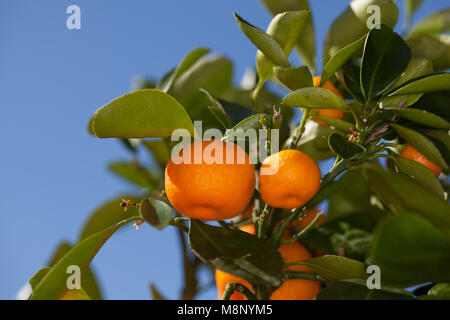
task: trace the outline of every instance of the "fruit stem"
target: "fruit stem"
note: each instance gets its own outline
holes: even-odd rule
[[[300,123],[296,130],[295,136],[294,137],[290,145],[290,149],[297,149],[297,147],[302,135],[305,130],[305,126],[310,114],[310,109],[303,109],[302,118]]]
[[[236,291],[241,293],[245,295],[248,300],[257,300],[256,296],[245,286],[239,283],[233,282],[226,284],[225,289],[222,298],[222,300],[230,300],[231,295]]]
[[[300,239],[315,227],[320,219],[324,216],[324,213],[323,212],[319,212],[311,223],[293,237],[289,239],[283,240],[280,241],[280,245],[288,243],[290,243],[298,241]]]
[[[289,271],[288,271],[284,273],[284,276],[286,280],[291,279],[299,279],[310,280],[319,282],[323,283],[327,283],[327,281],[321,277],[319,275],[307,272]],[[301,261],[299,262],[295,262],[284,265],[284,267],[286,267],[303,264]]]
[[[284,234],[294,220],[297,219],[300,214],[305,215],[306,211],[305,207],[299,207],[292,211],[287,217],[283,219],[275,229],[272,234],[270,238],[270,242],[276,247],[278,247],[281,239]]]

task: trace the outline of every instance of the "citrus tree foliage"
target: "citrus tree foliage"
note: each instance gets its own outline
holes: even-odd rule
[[[313,20],[320,12],[311,13],[307,0],[262,0],[274,18],[267,27],[251,25],[251,18],[233,14],[238,26],[256,48],[255,63],[257,78],[247,77],[242,88],[232,83],[233,64],[229,59],[206,48],[194,49],[156,83],[146,81],[136,84],[132,92],[118,98],[98,109],[89,121],[89,133],[100,138],[118,138],[130,155],[130,162],[113,162],[107,165],[113,174],[139,188],[139,192],[114,199],[98,208],[83,225],[77,243],[60,245],[47,265],[30,280],[33,290],[30,299],[57,299],[67,297],[74,299],[98,299],[102,297],[89,263],[108,238],[118,229],[129,222],[148,223],[158,229],[173,227],[178,229],[183,253],[185,284],[180,298],[193,299],[202,286],[197,277],[199,268],[219,269],[247,280],[256,290],[257,298],[266,298],[289,277],[312,279],[325,283],[317,299],[417,299],[450,298],[450,207],[448,203],[450,154],[450,75],[444,71],[450,68],[450,18],[448,10],[437,12],[411,27],[411,17],[423,1],[405,1],[407,9],[403,35],[392,30],[398,23],[399,12],[394,1],[380,0],[355,0],[331,23],[323,49],[323,66],[317,66]],[[264,206],[257,191],[253,197],[261,203],[248,221],[235,220],[214,224],[184,218],[173,209],[164,194],[163,172],[173,145],[168,137],[177,129],[183,129],[194,138],[198,134],[192,124],[197,120],[202,121],[203,129],[216,128],[225,133],[226,128],[280,130],[280,144],[284,149],[297,148],[317,161],[335,158],[335,165],[322,179],[319,192],[303,207],[288,211]],[[286,271],[277,248],[287,227],[310,209],[324,201],[328,203],[326,223],[317,227],[316,221],[291,239],[306,244],[311,251],[319,250],[326,255],[301,262],[317,273],[308,275]],[[399,155],[407,143],[444,171],[439,177],[420,164]],[[75,293],[66,289],[67,265],[80,265],[82,276],[82,288]],[[240,223],[249,222],[261,227],[268,215],[280,222],[254,236],[237,230]],[[378,265],[381,271],[381,289],[371,291],[366,286],[368,265]],[[381,10],[381,26],[369,30],[366,25],[368,5],[378,5]],[[312,83],[316,69],[322,69],[320,86],[331,80],[345,98]],[[320,115],[320,109],[337,109],[345,113],[342,119]],[[288,56],[296,50],[306,65],[293,66]],[[151,167],[145,165],[138,150],[151,154],[155,165]],[[269,82],[282,87],[287,93],[281,97],[267,88]],[[164,299],[156,284],[149,284],[153,299]],[[295,108],[302,108],[302,122],[292,123]],[[411,286],[420,286],[413,294],[404,289]]]

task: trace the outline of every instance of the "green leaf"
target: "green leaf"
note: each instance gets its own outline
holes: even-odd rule
[[[420,6],[422,4],[423,0],[405,0],[405,12],[406,10],[405,17],[405,23],[404,25],[406,30],[409,29],[411,22],[412,17],[415,12]]]
[[[369,18],[373,13],[367,13],[367,8],[372,5],[378,6],[380,9],[381,23],[394,27],[397,21],[399,11],[394,1],[390,0],[355,0],[350,2],[349,7],[335,19],[329,28],[328,31],[325,42],[324,53],[324,64],[337,52],[341,49],[360,38],[367,33],[367,22]]]
[[[306,27],[300,35],[298,39],[296,44],[297,50],[302,60],[314,73],[316,69],[315,52],[315,36],[313,22],[310,18]],[[310,11],[308,0],[261,0],[261,1],[273,16],[286,11],[291,11],[306,10]]]
[[[410,144],[418,151],[431,161],[440,167],[447,169],[448,167],[446,162],[439,150],[433,143],[431,140],[424,135],[412,129],[402,126],[395,124],[391,124],[391,127],[405,140]]]
[[[405,83],[413,79],[429,74],[433,73],[433,67],[432,63],[428,59],[422,58],[418,58],[414,59],[411,59],[407,68],[394,84],[389,89],[394,89],[399,87]],[[412,95],[389,97],[384,97],[382,100],[380,105],[382,108],[397,107],[400,105],[406,107],[411,105],[418,101],[423,94],[418,94],[416,95]]]
[[[429,299],[446,300],[450,300],[450,283],[446,282],[448,283],[439,283],[435,285],[431,288],[426,296],[422,296],[419,298],[424,299]]]
[[[248,22],[235,13],[234,14],[235,18],[240,28],[256,47],[276,65],[285,67],[289,67],[290,63],[288,58],[280,44],[272,37],[265,32],[258,28],[252,25]]]
[[[361,65],[360,59],[354,58],[356,57],[351,57],[336,73],[336,77],[343,86],[352,96],[356,101],[358,103],[363,104],[364,98],[361,88],[360,81],[360,76],[361,72],[360,63]]]
[[[344,257],[332,255],[323,256],[315,258],[302,262],[301,264],[306,266],[316,272],[322,277],[328,280],[332,281],[336,281],[346,279],[363,279],[367,278],[367,273],[366,275],[364,264],[358,261],[354,260]]]
[[[181,104],[169,95],[161,91],[154,89],[147,89],[133,92],[125,95],[114,100],[96,111],[89,123],[89,129],[91,133],[100,138],[133,138],[156,137],[163,137],[170,136],[175,129],[186,129],[190,134],[194,134],[194,127],[186,111]]]
[[[445,91],[450,90],[450,73],[442,73],[440,74],[434,74],[411,80],[400,87],[390,94],[390,96],[396,95],[400,95],[417,94],[430,92],[441,91]]]
[[[433,14],[427,17],[416,24],[413,28],[409,36],[411,37],[423,34],[432,33],[446,32],[450,31],[450,9],[444,9]]]
[[[432,113],[428,112],[424,110],[412,108],[393,108],[388,110],[393,112],[402,118],[407,119],[416,123],[422,124],[432,128],[445,129],[450,129],[450,123],[444,119]]]
[[[354,42],[353,42],[336,52],[325,65],[322,74],[321,79],[320,86],[322,86],[333,76],[335,72],[347,62],[350,58],[352,56],[358,52],[363,46],[365,42],[367,35],[364,36]]]
[[[355,228],[343,222],[338,224],[341,230],[332,234],[330,238],[330,241],[333,248],[334,252],[339,252],[340,249],[344,251],[347,257],[356,259],[361,260],[365,259],[372,240],[372,234],[368,231],[357,228]]]
[[[130,195],[123,195],[123,196],[115,198],[105,203],[99,207],[95,209],[93,213],[88,217],[83,226],[80,233],[79,240],[82,240],[91,235],[105,229],[110,227],[116,224],[124,219],[138,215],[138,211],[136,207],[132,206],[128,207],[127,211],[124,211],[123,207],[120,206],[122,199],[130,200],[135,203],[139,202],[140,199]]]
[[[394,285],[409,286],[419,284],[430,281],[448,281],[450,278],[450,269],[447,267],[450,262],[450,244],[443,234],[428,221],[421,217],[415,215],[405,214],[391,216],[383,221],[376,229],[374,233],[374,240],[370,252],[370,264],[375,264],[379,266],[382,271],[382,282]]]
[[[151,292],[151,296],[153,300],[167,300],[159,291],[152,282],[151,284],[150,282],[149,287]]]
[[[308,88],[303,88],[293,91],[283,98],[282,103],[284,105],[301,107],[305,108],[330,109],[335,109],[348,110],[349,108],[345,101],[341,98],[329,90],[319,87],[306,87]]]
[[[252,282],[262,284],[268,284],[274,287],[278,287],[281,283],[280,278],[284,261],[278,251],[269,244],[266,240],[260,239],[252,235],[237,229],[222,228],[209,225],[196,220],[191,220],[189,232],[189,239],[192,250],[204,263]]]
[[[373,193],[365,180],[361,170],[348,170],[337,182],[338,185],[335,191],[329,196],[329,202],[327,220],[331,222],[342,218],[351,215],[362,213],[366,216],[371,218],[373,221],[377,221],[383,214],[377,206],[375,206],[371,200]]]
[[[254,130],[258,131],[263,128],[260,122],[261,116],[265,118],[268,123],[272,122],[271,121],[271,117],[267,114],[259,113],[261,114],[256,114],[249,117],[245,119],[240,122],[230,130],[226,130],[225,135],[221,140],[233,142],[237,139],[238,141],[247,139],[250,137],[246,133],[250,130],[251,133]]]
[[[298,150],[302,151],[317,161],[325,160],[331,158],[336,154],[329,148],[328,142],[328,138],[330,134],[333,130],[329,127],[322,126],[313,121],[308,121],[305,127],[305,131],[302,136],[298,145]]]
[[[67,268],[72,265],[76,265],[80,267],[81,271],[81,277],[93,258],[101,247],[118,228],[129,222],[123,219],[123,221],[107,229],[89,236],[80,242],[65,255],[51,270],[47,272],[36,287],[30,299],[33,300],[54,300],[59,298],[67,292],[67,288],[66,283],[68,276],[66,272]]]
[[[277,14],[271,21],[267,29],[266,33],[274,39],[276,40],[283,50],[286,56],[289,56],[289,54],[293,48],[299,36],[304,29],[309,19],[310,15],[309,11],[303,10],[299,11],[290,11]],[[259,78],[259,82],[262,83],[273,76],[273,69],[274,65],[269,56],[266,56],[262,50],[258,50],[256,57],[256,67]]]
[[[330,126],[335,128],[346,133],[350,132],[350,129],[354,128],[353,124],[343,120],[334,118],[326,117],[322,116],[314,115],[313,119],[317,119],[320,120],[324,122]]]
[[[171,92],[176,99],[185,107],[190,117],[194,121],[198,120],[202,121],[203,129],[216,128],[221,125],[208,109],[212,102],[198,89],[203,89],[210,93],[213,97],[219,97],[231,87],[231,83],[233,71],[233,66],[231,61],[224,56],[216,55],[210,55],[202,57],[198,60],[185,72],[175,81]]]
[[[399,171],[404,173],[410,176],[416,180],[421,185],[427,189],[431,191],[443,199],[444,199],[444,192],[443,188],[441,184],[432,171],[420,164],[412,160],[402,157],[394,156],[395,165]]]
[[[147,198],[142,200],[139,206],[140,213],[144,220],[153,226],[160,230],[164,229],[169,223],[172,215],[172,209],[168,204],[163,201],[157,199],[151,198]]]
[[[418,36],[407,39],[408,46],[411,48],[413,57],[416,58],[426,58],[432,61],[434,70],[436,72],[442,71],[446,70],[450,68],[450,35],[446,34],[424,34]]]
[[[165,92],[169,92],[174,82],[185,72],[197,61],[206,54],[210,52],[210,49],[206,48],[197,48],[186,55],[183,59],[171,74],[167,81],[162,85],[161,90]]]
[[[148,170],[140,165],[134,161],[129,162],[112,162],[108,164],[108,168],[114,173],[127,181],[139,186],[152,189],[158,187],[159,183],[158,179],[151,174]]]
[[[342,134],[335,132],[330,134],[328,142],[331,149],[338,155],[345,159],[350,159],[354,158],[364,152],[364,148],[356,143],[349,142]]]
[[[302,67],[291,68],[287,68],[275,67],[274,72],[278,80],[282,82],[286,87],[293,91],[301,88],[308,87],[313,87],[313,79],[311,73],[307,67],[301,66]]]
[[[365,176],[371,189],[375,192],[378,197],[392,212],[397,213],[409,212],[417,214],[425,218],[430,221],[450,238],[450,215],[447,213],[450,212],[450,206],[442,198],[431,191],[421,186],[417,181],[402,173],[396,173],[389,171],[385,171],[380,168],[369,167],[364,169]]]
[[[89,297],[94,300],[102,300],[102,295],[96,277],[91,267],[86,269],[81,280],[81,286]],[[47,264],[49,267],[53,267],[64,255],[72,249],[72,245],[67,242],[61,242],[57,247],[52,256],[50,260]]]
[[[44,277],[51,269],[51,267],[45,267],[38,270],[38,271],[33,277],[29,279],[29,284],[31,285],[32,289],[33,290],[34,290]]]
[[[409,300],[413,299],[412,295],[408,292],[397,289],[392,289],[382,285],[382,289],[375,289],[371,290],[367,288],[366,282],[362,280],[347,280],[336,282],[326,287],[320,292],[316,298],[318,300]]]
[[[388,26],[383,24],[380,29],[374,29],[370,30],[365,43],[362,61],[361,76],[361,87],[366,101],[371,101],[390,87],[405,70],[411,57],[411,51],[408,46],[401,37],[397,34]]]
[[[227,115],[225,110],[221,103],[216,99],[207,91],[203,89],[199,90],[204,93],[206,97],[210,100],[211,104],[208,108],[209,110],[214,116],[220,122],[224,129],[227,129],[231,127],[231,122]]]

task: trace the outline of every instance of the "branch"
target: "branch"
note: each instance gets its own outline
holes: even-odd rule
[[[239,283],[233,282],[226,284],[225,290],[222,297],[222,300],[230,300],[231,295],[236,291],[237,292],[244,294],[245,297],[249,300],[257,300],[256,296],[245,286]]]

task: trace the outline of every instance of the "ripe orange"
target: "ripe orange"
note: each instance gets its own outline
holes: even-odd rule
[[[338,119],[342,119],[343,118],[345,113],[343,110],[331,109],[317,109],[316,113],[319,117],[320,116]],[[337,89],[333,84],[331,81],[327,81],[322,87],[329,90],[343,99],[344,99],[344,97]],[[313,79],[314,86],[318,87],[322,78],[319,76],[314,76]],[[327,124],[321,120],[317,119],[311,119],[314,121],[324,126],[328,126],[328,124]]]
[[[438,177],[440,174],[442,170],[442,168],[441,168],[432,162],[420,153],[413,147],[409,144],[406,145],[406,146],[400,154],[401,157],[409,159],[414,161],[424,166],[429,169]]]
[[[220,220],[233,218],[243,211],[247,206],[252,196],[255,186],[255,179],[254,166],[250,162],[248,154],[235,144],[216,140],[209,141],[196,141],[180,150],[178,157],[185,157],[188,163],[182,163],[176,164],[174,158],[170,160],[165,169],[165,191],[170,202],[178,211],[191,218],[205,220]],[[194,163],[194,152],[201,153],[204,155],[198,163]],[[232,151],[235,158],[227,157]],[[218,159],[214,164],[212,159]]]
[[[269,299],[272,300],[312,300],[320,292],[320,284],[317,282],[309,280],[297,279],[283,281],[283,284],[273,292]],[[283,258],[285,263],[288,263],[307,260],[311,258],[310,254],[304,246],[297,242],[282,245],[279,249],[278,249]],[[251,289],[250,284],[245,280],[219,270],[216,270],[216,281],[219,299],[222,297],[226,284],[233,282],[237,282],[242,284]],[[239,228],[243,231],[253,234],[255,233],[254,224],[247,224]],[[306,266],[292,266],[286,269],[294,271],[311,272]],[[235,292],[230,298],[234,300],[242,300],[246,298],[240,293]]]
[[[297,150],[283,150],[283,151],[273,154],[268,157],[262,162],[261,169],[277,171],[276,173],[264,175],[260,171],[259,178],[259,191],[264,201],[272,207],[281,208],[289,210],[295,208],[300,207],[307,203],[319,190],[321,175],[320,170],[316,162],[307,155]]]

